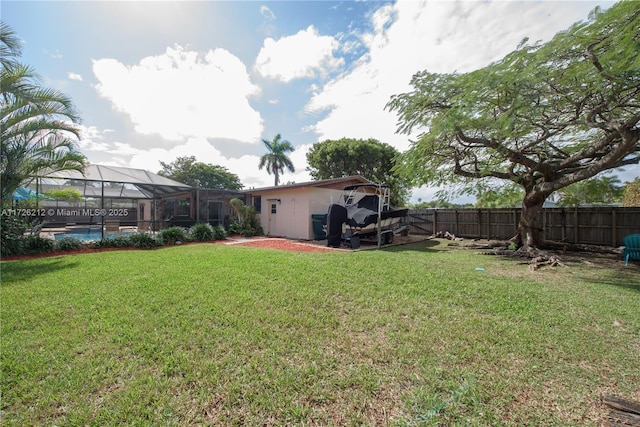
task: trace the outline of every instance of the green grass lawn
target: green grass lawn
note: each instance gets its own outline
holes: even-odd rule
[[[371,251],[323,253],[299,253],[215,244],[188,245],[149,251],[120,251],[1,263],[1,424],[6,425],[376,425],[406,426],[437,425],[600,425],[606,422],[606,410],[599,401],[604,393],[640,400],[640,269],[637,264],[624,269],[623,263],[569,262],[569,266],[532,272],[516,261],[448,247],[445,243],[433,242]]]

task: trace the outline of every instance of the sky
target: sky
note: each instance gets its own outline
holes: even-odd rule
[[[411,76],[418,71],[465,72],[481,68],[513,51],[524,37],[545,42],[577,21],[584,20],[595,6],[608,7],[613,3],[601,1],[211,1],[1,1],[0,16],[23,41],[22,62],[35,68],[44,86],[60,90],[73,99],[82,119],[79,149],[91,163],[160,171],[160,162],[170,163],[180,156],[194,156],[201,162],[223,166],[238,176],[246,189],[273,186],[274,177],[258,167],[260,157],[267,152],[262,139],[272,140],[278,133],[296,149],[289,155],[297,171],[281,175],[281,183],[310,181],[305,155],[314,143],[329,139],[352,138],[374,138],[403,151],[410,147],[411,136],[397,134],[397,116],[384,108],[392,95],[409,91]],[[414,188],[411,202],[432,200],[435,188]]]

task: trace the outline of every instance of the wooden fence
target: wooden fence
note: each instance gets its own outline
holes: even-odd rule
[[[543,209],[540,222],[542,226],[545,239],[570,243],[617,247],[622,244],[624,236],[640,232],[640,207],[579,207],[575,208],[551,208]],[[448,231],[459,237],[470,238],[506,240],[512,238],[516,233],[522,209],[411,209],[408,214],[409,233],[430,235],[440,232]]]

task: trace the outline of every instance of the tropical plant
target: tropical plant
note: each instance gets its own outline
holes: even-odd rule
[[[62,200],[71,203],[77,202],[83,199],[82,193],[78,189],[74,188],[57,188],[59,189],[52,188],[44,192],[44,196],[52,198],[56,200]]]
[[[404,155],[398,168],[417,184],[443,185],[468,183],[473,180],[509,181],[523,188],[522,213],[515,240],[523,251],[544,246],[540,213],[544,202],[552,193],[605,171],[640,162],[640,56],[638,52],[638,29],[640,25],[640,3],[622,1],[603,12],[596,8],[587,22],[581,22],[558,34],[549,43],[529,45],[525,39],[518,49],[496,63],[472,72],[444,74],[423,71],[414,75],[411,82],[414,91],[393,96],[386,107],[399,114],[398,132],[409,134],[415,129],[421,132]]]
[[[151,234],[147,233],[135,233],[128,236],[128,240],[130,244],[130,246],[141,249],[151,249],[162,245],[162,241],[157,238]]]
[[[0,23],[0,49],[2,56],[0,75],[0,127],[1,131],[0,144],[0,202],[4,207],[10,204],[15,190],[43,172],[54,172],[64,170],[72,170],[83,171],[87,160],[76,148],[76,141],[80,134],[76,125],[80,120],[78,115],[70,98],[58,91],[41,87],[39,78],[31,67],[19,63],[17,59],[21,53],[20,41],[15,33],[4,23]]]
[[[227,233],[225,229],[222,225],[217,225],[219,226],[213,227],[214,234],[213,236],[213,240],[223,240],[227,237]]]
[[[36,234],[32,234],[24,237],[22,247],[22,254],[38,254],[50,252],[54,250],[55,244],[53,240],[48,238],[42,237]]]
[[[233,198],[229,202],[234,212],[237,216],[237,220],[233,220],[230,225],[229,230],[230,234],[240,234],[247,237],[264,234],[256,215],[256,210],[254,206],[247,205],[241,200],[237,198]]]
[[[117,236],[104,238],[93,243],[92,247],[97,249],[106,248],[123,248],[133,246],[128,235],[124,235]]]
[[[269,152],[260,158],[259,169],[266,167],[267,172],[274,175],[275,179],[275,186],[279,186],[279,181],[280,175],[284,172],[285,168],[291,172],[295,172],[294,166],[291,160],[286,154],[295,150],[289,141],[281,140],[281,135],[277,134],[272,141],[262,140],[268,151]]]
[[[214,227],[207,223],[199,223],[194,225],[189,229],[188,236],[191,241],[198,241],[200,242],[216,240],[221,240],[226,237],[226,233],[223,226],[218,226]]]
[[[67,236],[55,242],[55,250],[66,251],[79,249],[84,246],[82,240],[72,237]]]
[[[179,226],[173,226],[164,229],[160,231],[160,239],[163,244],[174,244],[178,242],[184,242],[188,240],[188,235],[187,230]]]
[[[194,225],[190,228],[188,232],[189,240],[194,241],[201,242],[214,240],[214,229],[210,224],[206,223],[199,223]]]
[[[12,256],[21,254],[24,235],[30,227],[30,225],[24,218],[17,216],[2,215],[0,218],[0,233],[1,239],[0,252],[2,256]]]

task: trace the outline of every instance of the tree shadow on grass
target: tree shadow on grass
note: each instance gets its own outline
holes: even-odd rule
[[[625,267],[623,263],[620,263],[620,268],[617,269],[611,268],[608,274],[603,278],[596,279],[589,277],[585,277],[584,280],[594,283],[614,286],[635,291],[640,293],[640,266],[630,264],[629,266]]]
[[[412,241],[405,243],[395,243],[390,246],[383,246],[382,249],[389,252],[402,252],[407,251],[430,252],[436,252],[435,246],[441,246],[441,243],[435,240],[429,239],[423,239],[425,240]]]
[[[59,270],[73,268],[78,262],[71,261],[66,257],[58,257],[44,258],[35,263],[30,263],[27,266],[25,262],[15,261],[4,262],[0,264],[0,283],[2,287],[9,286],[21,281],[30,281],[40,275],[53,272]]]

